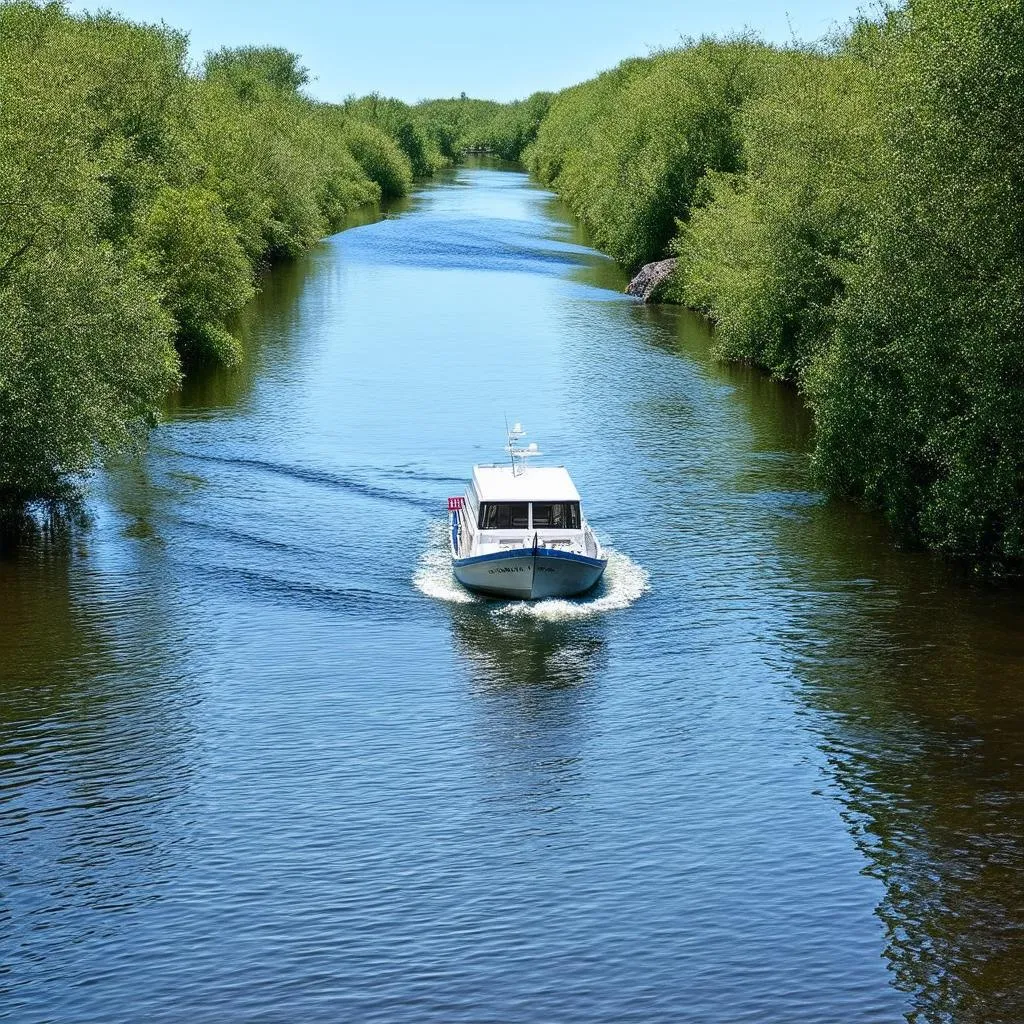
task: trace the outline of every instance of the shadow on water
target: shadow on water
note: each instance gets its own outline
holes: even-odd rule
[[[132,907],[156,898],[174,849],[184,838],[177,826],[193,773],[198,695],[177,685],[182,658],[159,589],[129,578],[119,585],[82,566],[89,533],[62,538],[62,542],[20,547],[16,559],[0,560],[0,828],[4,855],[0,859],[0,933],[6,938],[0,965],[0,1001],[15,1018],[27,987],[6,987],[3,976],[31,971],[38,984],[47,984],[66,966],[67,936],[52,926],[50,907],[88,918],[90,940],[102,942],[119,934]]]
[[[805,559],[800,584],[807,589],[799,627],[789,643],[800,678],[799,696],[818,713],[815,720],[850,830],[887,890],[878,911],[889,936],[888,955],[899,986],[914,993],[918,1020],[968,1022],[1017,1021],[1024,1018],[1024,754],[1024,652],[1019,606],[1001,593],[968,587],[926,557],[888,553],[875,541],[869,549],[876,557],[857,556],[859,545],[874,532],[855,511],[826,507],[812,510],[802,522],[780,524],[780,543],[793,552],[812,550],[815,558]]]
[[[12,563],[21,556],[31,560],[43,557],[67,556],[76,534],[89,526],[89,518],[82,495],[69,487],[66,497],[53,505],[31,506],[8,511],[0,516],[0,566],[5,561]]]
[[[697,365],[704,377],[734,388],[735,401],[752,433],[752,451],[798,455],[806,470],[806,455],[811,441],[813,421],[810,413],[793,388],[773,380],[761,370],[749,365],[719,360],[714,356],[712,335],[707,321],[698,314],[680,307],[634,303],[629,307],[632,319],[646,328],[651,343],[669,353],[684,356]],[[806,471],[802,478],[802,485],[807,486]]]
[[[766,518],[774,543],[773,584],[791,596],[779,666],[795,675],[795,692],[826,761],[830,793],[840,804],[846,825],[886,893],[876,912],[887,932],[886,953],[896,986],[912,995],[911,1021],[974,1023],[1024,1020],[1024,650],[1021,605],[1012,593],[966,582],[958,571],[925,554],[900,552],[879,517],[845,502],[826,502],[813,491],[807,472],[811,422],[797,395],[754,369],[715,362],[702,321],[683,311],[637,306],[633,316],[652,327],[654,344],[692,359],[708,377],[730,387],[753,436],[747,457],[737,459],[731,485],[739,492],[782,493],[808,499],[780,501]]]
[[[166,685],[175,680],[185,638],[176,632],[162,591],[123,563],[112,573],[82,565],[87,557],[95,563],[97,552],[90,552],[88,533],[63,537],[59,543],[20,546],[16,557],[0,561],[3,628],[0,632],[0,760],[24,740],[46,743],[50,730],[60,731],[60,742],[73,748],[76,731],[91,753],[110,757],[109,768],[122,768],[135,756],[153,762],[175,757],[175,745],[156,751],[144,750],[145,730],[139,733],[140,750],[132,751],[132,716],[155,716],[158,721],[147,721],[147,728],[157,726],[168,740],[189,728],[178,713],[193,703],[193,697]],[[122,669],[129,661],[135,672],[126,680]]]
[[[0,719],[4,724],[32,720],[35,714],[59,711],[68,687],[74,685],[80,673],[70,666],[87,659],[93,670],[101,668],[105,661],[103,624],[92,621],[72,602],[69,563],[75,541],[68,531],[61,531],[55,538],[25,535],[16,549],[9,549],[0,562],[0,592],[3,596],[2,614],[3,626],[0,634]]]
[[[286,360],[295,338],[294,332],[299,320],[299,300],[307,281],[317,274],[319,252],[315,250],[293,261],[277,265],[260,278],[258,295],[241,311],[233,330],[241,342],[242,359],[237,366],[196,365],[190,369],[180,389],[169,396],[165,406],[165,414],[172,419],[184,416],[201,416],[204,411],[244,406],[261,375],[269,364]]]
[[[614,260],[592,247],[592,241],[566,205],[554,193],[548,193],[542,208],[545,217],[554,227],[553,237],[558,241],[578,248],[587,255],[581,266],[574,267],[567,276],[573,282],[609,293],[606,298],[613,300],[622,297],[631,276]]]

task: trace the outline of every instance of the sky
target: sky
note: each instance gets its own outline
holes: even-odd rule
[[[556,90],[587,79],[625,59],[679,43],[680,37],[730,33],[749,28],[773,42],[818,39],[860,12],[875,9],[872,0],[527,0],[388,0],[384,4],[365,0],[251,0],[234,4],[212,0],[71,0],[72,11],[110,9],[134,21],[166,23],[189,34],[191,59],[199,61],[205,52],[225,46],[276,45],[300,53],[313,78],[306,91],[328,102],[375,91],[411,102],[426,98],[467,95],[504,101],[523,97],[537,90]]]

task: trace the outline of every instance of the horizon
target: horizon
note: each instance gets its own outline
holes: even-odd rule
[[[631,57],[640,57],[705,35],[722,37],[749,31],[774,44],[817,41],[842,28],[871,7],[860,0],[795,0],[766,6],[751,0],[723,0],[712,9],[662,0],[643,0],[638,5],[612,0],[584,5],[580,0],[569,0],[555,9],[539,0],[522,0],[512,15],[504,8],[474,9],[464,0],[453,0],[430,8],[399,0],[385,21],[364,7],[346,4],[331,7],[325,0],[298,0],[287,7],[261,0],[248,5],[244,20],[230,4],[182,0],[174,6],[152,0],[122,0],[109,4],[76,0],[67,7],[74,14],[109,12],[135,22],[162,23],[189,35],[189,61],[200,65],[205,54],[225,47],[280,45],[299,55],[311,78],[304,92],[316,100],[337,103],[348,97],[377,93],[410,103],[462,95],[506,103],[542,91],[555,92],[589,79]],[[343,61],[335,63],[333,40],[344,41]],[[494,39],[502,40],[501,54],[496,57]],[[364,44],[351,47],[353,35]]]

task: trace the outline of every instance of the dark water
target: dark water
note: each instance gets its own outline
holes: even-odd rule
[[[550,197],[517,174],[475,167],[426,190],[401,215],[334,236],[297,267],[276,271],[243,323],[249,359],[241,370],[192,381],[143,460],[96,479],[91,528],[28,546],[0,562],[0,1017],[18,1021],[742,1022],[1021,1021],[1024,1017],[1024,621],[1018,595],[975,588],[925,557],[894,552],[876,519],[823,503],[806,480],[807,420],[789,393],[749,371],[715,364],[703,326],[682,311],[644,309],[621,297],[616,269],[584,245]],[[505,413],[572,469],[596,528],[615,552],[604,588],[583,602],[516,606],[468,601],[450,579],[442,547],[444,505],[474,462],[500,456]]]

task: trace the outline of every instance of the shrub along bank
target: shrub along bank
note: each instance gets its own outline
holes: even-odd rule
[[[257,269],[277,259],[295,257],[342,223],[347,213],[359,205],[406,193],[416,175],[426,175],[456,156],[459,138],[444,140],[444,124],[433,125],[429,112],[375,96],[336,105],[313,102],[300,92],[308,77],[297,56],[277,48],[224,49],[207,57],[199,73],[188,68],[186,37],[170,28],[134,24],[111,15],[73,16],[60,4],[40,4],[0,1],[0,520],[17,516],[28,501],[61,501],[73,493],[72,481],[101,458],[132,446],[155,419],[164,397],[191,360],[233,362],[240,355],[230,327],[234,314],[252,296]]]
[[[715,321],[718,350],[724,357],[750,361],[799,386],[815,415],[814,472],[828,492],[858,497],[881,509],[902,537],[985,569],[1019,571],[1024,567],[1024,175],[1024,8],[998,0],[910,0],[878,22],[863,21],[826,46],[774,48],[748,38],[701,42],[635,61],[556,95],[525,158],[534,173],[557,190],[607,251],[630,268],[669,254],[680,257],[669,296],[704,311]]]
[[[858,497],[882,509],[901,536],[981,567],[1019,571],[1024,565],[1024,358],[1024,12],[1006,0],[914,0],[819,47],[773,47],[748,37],[695,43],[624,64],[574,88],[505,105],[461,97],[412,105],[374,95],[329,106],[302,95],[308,75],[296,56],[278,48],[240,48],[209,55],[199,73],[188,68],[183,34],[107,16],[71,16],[62,5],[0,0],[0,519],[37,500],[60,501],[97,459],[134,445],[189,361],[238,359],[231,318],[251,296],[258,267],[305,251],[357,206],[407,192],[412,181],[476,148],[524,162],[559,192],[604,249],[630,268],[673,253],[679,259],[668,295],[711,316],[722,356],[756,363],[801,388],[815,416],[814,471],[828,492]]]

